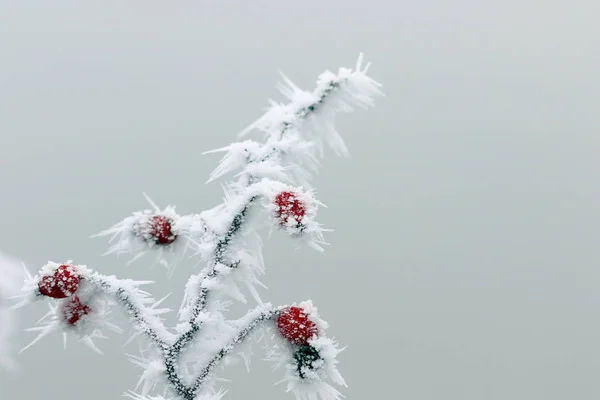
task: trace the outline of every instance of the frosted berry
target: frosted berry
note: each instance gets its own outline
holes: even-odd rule
[[[82,304],[78,296],[73,296],[65,305],[62,310],[64,319],[69,325],[73,325],[77,323],[83,316],[88,314],[91,312],[91,308],[84,304]]]
[[[156,244],[163,245],[167,245],[173,243],[176,239],[177,236],[173,233],[171,223],[165,216],[157,215],[152,217],[148,223],[148,231],[152,239]]]
[[[300,225],[306,212],[304,204],[298,199],[297,194],[287,191],[285,191],[278,194],[275,198],[275,205],[277,206],[276,213],[282,225],[287,225],[291,217],[293,223]]]
[[[321,360],[319,353],[313,346],[305,345],[298,348],[293,354],[294,362],[296,366],[296,370],[300,378],[304,379],[306,370],[312,370],[316,368],[315,362]]]
[[[315,323],[309,319],[309,317],[303,309],[299,307],[292,306],[281,311],[277,317],[276,322],[277,327],[280,334],[289,341],[294,344],[301,345],[306,345],[309,339],[316,335],[318,331]]]
[[[38,284],[38,289],[42,295],[58,299],[65,298],[70,296],[77,291],[80,281],[80,277],[78,276],[76,267],[68,265],[61,265],[55,270],[53,275],[45,276],[42,278]]]

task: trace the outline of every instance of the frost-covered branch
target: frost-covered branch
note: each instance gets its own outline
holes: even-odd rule
[[[262,226],[271,225],[318,250],[323,250],[325,230],[316,220],[319,202],[309,184],[310,177],[317,172],[325,143],[338,155],[348,155],[348,150],[333,124],[335,114],[373,106],[375,97],[383,95],[379,83],[367,76],[368,65],[363,67],[361,54],[354,70],[341,68],[337,74],[327,71],[319,76],[316,88],[311,92],[302,91],[286,77],[279,89],[290,102],[282,105],[273,101],[265,114],[240,133],[242,137],[255,130],[265,134],[264,143],[247,139],[207,153],[226,152],[208,182],[238,170],[232,181],[224,185],[225,198],[222,204],[198,214],[179,215],[172,206],[161,209],[147,196],[151,209],[135,212],[117,224],[95,236],[110,236],[110,246],[106,254],[131,254],[131,263],[147,253],[154,253],[158,262],[168,267],[169,273],[190,253],[206,265],[188,279],[179,313],[179,322],[174,329],[167,329],[160,316],[169,310],[156,308],[164,299],[157,301],[138,287],[149,282],[136,282],[103,275],[71,262],[59,264],[50,262],[34,277],[28,276],[21,304],[44,297],[54,299],[49,312],[33,330],[41,331],[33,343],[54,330],[73,333],[98,352],[92,338],[103,338],[102,329],[120,330],[108,321],[110,305],[119,304],[132,322],[138,336],[146,336],[149,345],[140,357],[130,356],[132,362],[145,369],[138,385],[142,385],[141,393],[129,392],[128,396],[137,400],[166,399],[162,397],[146,397],[160,382],[177,398],[187,400],[219,400],[225,392],[214,390],[216,369],[237,349],[247,363],[248,359],[242,350],[256,331],[273,330],[275,343],[268,357],[285,367],[287,387],[301,400],[339,400],[342,395],[325,381],[346,385],[336,368],[337,344],[323,334],[327,327],[310,301],[278,308],[261,302],[256,286],[263,286],[258,277],[265,272],[260,236],[256,233]],[[224,316],[227,306],[224,295],[246,303],[245,297],[238,285],[243,284],[260,305],[238,321],[228,321]]]
[[[219,363],[239,345],[244,342],[247,338],[260,324],[272,319],[276,316],[279,310],[273,308],[270,304],[266,304],[249,313],[248,314],[245,319],[248,320],[245,324],[227,344],[220,349],[201,371],[194,381],[192,388],[195,392],[199,389],[209,376],[209,375],[219,364]]]
[[[307,186],[312,172],[316,173],[319,166],[318,157],[322,155],[325,142],[338,155],[348,155],[348,149],[333,124],[335,114],[341,112],[352,112],[355,107],[366,108],[374,105],[374,98],[383,95],[380,84],[366,75],[369,65],[363,67],[363,58],[361,53],[354,70],[341,68],[337,74],[327,71],[319,76],[315,90],[308,92],[301,90],[288,78],[282,74],[284,81],[278,88],[291,102],[282,105],[271,100],[271,106],[265,114],[241,132],[239,136],[245,136],[253,130],[263,131],[267,138],[265,144],[250,140],[234,143],[229,146],[207,152],[226,152],[219,165],[212,173],[208,182],[213,181],[230,172],[240,169],[238,186],[249,185],[262,177],[269,177],[286,182],[294,182]]]
[[[104,276],[95,272],[82,278],[96,289],[114,297],[117,303],[121,305],[129,316],[137,325],[139,329],[148,339],[161,348],[166,348],[175,336],[165,328],[163,322],[158,316],[168,310],[160,309],[156,309],[157,302],[142,291],[136,287],[141,284],[148,284],[153,282],[138,282],[130,280],[120,280],[113,276]],[[145,307],[148,302],[152,302],[152,307]]]

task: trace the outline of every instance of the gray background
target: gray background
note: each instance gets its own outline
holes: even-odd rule
[[[269,98],[282,99],[275,90],[278,68],[309,90],[319,72],[353,64],[360,50],[373,62],[371,75],[384,83],[387,95],[374,110],[340,117],[338,126],[352,152],[349,161],[328,156],[315,183],[320,199],[330,207],[321,211],[320,220],[337,231],[327,237],[333,245],[322,255],[308,249],[296,252],[290,240],[278,234],[266,243],[268,299],[277,304],[312,298],[331,327],[328,333],[350,347],[340,355],[340,368],[350,386],[344,392],[349,399],[590,399],[600,396],[600,298],[598,184],[600,57],[597,1],[390,1],[271,1],[267,0],[123,1],[0,1],[0,172],[2,220],[1,249],[25,260],[34,270],[49,260],[73,260],[112,274],[161,280],[152,290],[158,296],[174,290],[169,305],[177,307],[186,275],[181,267],[170,282],[161,268],[150,269],[142,262],[126,268],[123,258],[101,257],[106,242],[87,237],[146,205],[140,193],[145,190],[162,205],[175,203],[182,214],[217,205],[222,194],[218,184],[203,185],[219,157],[199,153],[234,141],[236,133],[260,115]],[[56,334],[19,356],[21,374],[0,376],[1,399],[115,399],[135,385],[139,371],[122,356],[125,335],[100,343],[107,355],[98,356],[72,339],[66,352]],[[271,385],[282,377],[256,356],[250,375],[240,366],[229,369],[228,399],[291,399],[282,386]],[[29,326],[45,311],[45,303],[22,310],[21,326]],[[25,345],[33,334],[21,334],[15,345]]]

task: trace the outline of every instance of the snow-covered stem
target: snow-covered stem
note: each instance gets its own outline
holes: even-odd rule
[[[147,307],[139,300],[144,294],[136,286],[139,282],[127,280],[119,280],[113,276],[109,277],[96,273],[92,273],[84,279],[96,289],[114,297],[117,303],[121,305],[126,313],[151,342],[162,349],[166,348],[172,340],[174,335],[167,330],[161,320]]]
[[[181,260],[167,260],[174,254],[184,255],[191,247],[207,265],[188,279],[179,313],[179,324],[173,329],[166,328],[160,315],[169,310],[156,308],[164,299],[156,301],[138,287],[146,282],[117,279],[68,262],[63,264],[49,263],[35,276],[26,278],[23,304],[46,295],[57,301],[41,322],[47,325],[31,329],[41,331],[35,342],[56,328],[74,333],[97,351],[91,339],[103,337],[100,328],[119,329],[106,322],[109,304],[118,303],[135,326],[137,335],[145,337],[150,345],[149,358],[133,357],[134,363],[145,368],[141,381],[145,382],[141,394],[130,392],[128,396],[137,400],[165,399],[145,396],[159,382],[166,384],[177,398],[185,400],[220,400],[224,392],[213,390],[215,371],[235,349],[245,346],[255,331],[277,327],[275,353],[286,367],[287,387],[301,400],[340,400],[341,394],[326,383],[326,378],[339,385],[346,385],[336,368],[337,344],[323,335],[327,326],[310,301],[290,306],[274,307],[261,301],[254,286],[262,285],[257,277],[264,272],[260,238],[249,226],[269,221],[286,233],[319,250],[325,243],[322,234],[325,230],[316,221],[318,203],[308,182],[312,174],[316,174],[325,143],[338,155],[348,155],[347,147],[333,126],[334,114],[372,106],[374,98],[382,95],[380,84],[366,75],[369,66],[363,67],[361,54],[354,70],[341,68],[337,74],[327,71],[319,76],[316,89],[311,92],[302,91],[286,77],[280,91],[291,101],[287,104],[272,103],[268,111],[239,135],[243,136],[254,130],[262,131],[266,137],[264,142],[245,140],[206,153],[226,152],[208,182],[241,169],[225,187],[225,202],[200,214],[178,215],[172,206],[161,209],[146,195],[152,209],[138,212],[95,236],[111,236],[108,254],[131,253],[133,262],[147,252],[155,252],[158,262],[171,268]],[[236,285],[234,278],[240,279],[260,305],[237,321],[226,321],[222,313],[227,306],[219,297],[225,293],[245,303],[245,298]],[[267,218],[256,217],[264,210]]]
[[[164,359],[169,381],[173,386],[177,393],[185,399],[194,400],[198,392],[209,376],[220,363],[235,347],[243,342],[261,323],[269,320],[276,316],[278,309],[274,309],[269,305],[265,305],[254,310],[248,313],[252,318],[227,344],[220,349],[201,371],[190,386],[183,385],[180,375],[177,371],[177,361],[181,352],[183,351],[183,347],[176,342],[164,350]]]
[[[268,305],[265,306],[260,307],[253,312],[247,313],[253,316],[249,323],[245,326],[214,356],[202,370],[195,380],[191,388],[195,393],[206,380],[209,375],[219,364],[224,358],[234,350],[236,346],[242,343],[260,324],[273,319],[282,307],[275,309]]]
[[[177,339],[177,343],[183,348],[187,343],[193,339],[195,334],[199,331],[200,325],[196,320],[201,311],[206,309],[207,299],[210,289],[202,284],[210,279],[216,279],[218,275],[216,265],[224,266],[230,269],[234,269],[239,265],[239,261],[228,263],[225,259],[227,249],[237,233],[241,230],[244,223],[250,206],[257,197],[251,197],[239,212],[234,215],[227,231],[223,237],[219,239],[215,247],[212,263],[210,270],[199,283],[200,290],[198,296],[193,302],[192,312],[188,321],[190,328]]]
[[[143,304],[138,299],[142,297],[142,293],[134,286],[132,281],[119,280],[114,277],[108,277],[97,273],[93,273],[86,277],[86,281],[96,289],[114,297],[118,304],[122,306],[126,312],[151,343],[157,347],[160,355],[162,354],[168,381],[172,385],[173,389],[185,399],[194,399],[189,388],[185,386],[182,379],[178,373],[176,363],[181,349],[172,344],[174,335],[169,332],[159,318],[153,315],[152,311]]]

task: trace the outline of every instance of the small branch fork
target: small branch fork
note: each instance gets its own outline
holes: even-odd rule
[[[210,291],[201,285],[201,289],[193,307],[192,316],[188,322],[189,328],[184,332],[177,336],[168,331],[160,319],[152,314],[151,310],[135,299],[139,297],[137,293],[120,281],[112,279],[97,273],[85,277],[86,282],[98,290],[114,297],[150,341],[162,354],[167,380],[175,391],[183,398],[187,400],[193,400],[210,374],[230,352],[256,329],[276,316],[279,309],[266,304],[248,313],[257,315],[248,323],[215,355],[192,381],[191,385],[185,384],[179,371],[178,359],[180,355],[200,331],[201,323],[196,321],[200,313],[205,310]],[[214,256],[214,265],[224,264],[227,247],[242,228],[249,208],[256,197],[252,197],[239,213],[235,215],[227,232],[216,245]],[[203,279],[213,279],[217,277],[218,273],[214,266]],[[240,261],[227,264],[230,268],[236,268]]]

